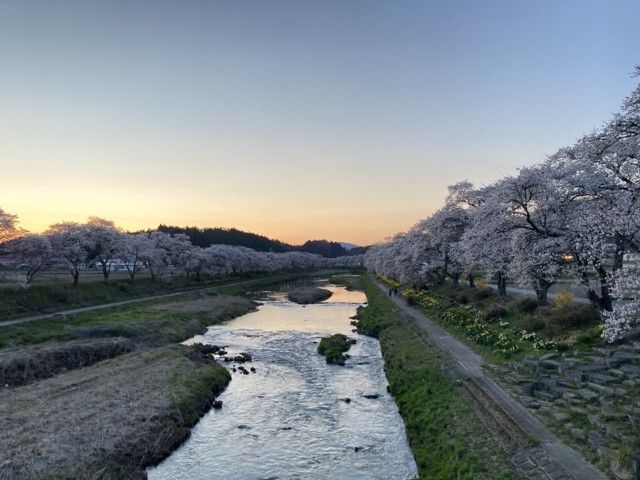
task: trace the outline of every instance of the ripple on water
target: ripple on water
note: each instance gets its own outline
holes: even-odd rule
[[[209,411],[194,428],[188,441],[160,465],[148,471],[149,480],[188,479],[200,480],[229,479],[374,479],[409,479],[418,471],[406,440],[404,427],[392,397],[387,392],[379,344],[376,339],[360,336],[349,352],[352,357],[345,367],[327,365],[324,358],[316,353],[317,341],[328,332],[350,333],[349,317],[355,313],[356,303],[330,302],[303,307],[285,302],[266,302],[256,311],[223,325],[209,328],[207,333],[192,340],[227,346],[230,353],[245,351],[252,353],[257,374],[236,375],[220,398],[224,403],[224,409]],[[380,394],[378,399],[363,398],[370,394]]]

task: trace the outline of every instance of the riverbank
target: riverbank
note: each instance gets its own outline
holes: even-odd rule
[[[499,445],[476,415],[465,399],[466,395],[456,379],[446,373],[451,360],[428,340],[425,334],[416,327],[413,321],[394,308],[391,302],[377,287],[370,276],[362,276],[361,286],[368,298],[368,306],[359,312],[357,326],[358,332],[376,337],[380,340],[389,385],[405,423],[408,437],[421,477],[432,479],[468,478],[483,479],[505,479],[519,478]]]
[[[454,287],[449,284],[425,291],[406,290],[403,294],[408,301],[459,338],[490,362],[487,371],[534,415],[561,439],[583,454],[587,459],[614,478],[625,479],[632,478],[634,470],[640,470],[640,439],[636,433],[640,417],[640,341],[629,341],[613,345],[605,344],[601,338],[601,321],[597,311],[591,305],[575,304],[573,294],[558,291],[550,305],[541,307],[531,298],[501,297],[485,288]]]
[[[211,290],[194,292],[167,300],[86,313],[69,318],[48,319],[3,327],[0,332],[0,369],[15,382],[0,390],[0,430],[5,433],[0,439],[0,477],[5,478],[93,478],[98,479],[145,478],[145,467],[158,463],[189,436],[190,429],[211,406],[216,397],[231,379],[227,369],[213,361],[212,357],[177,343],[204,332],[208,326],[241,316],[255,309],[256,304],[250,299],[221,293],[221,291],[236,293],[313,275],[308,272],[256,278]]]
[[[230,379],[227,369],[202,356],[196,355],[186,347],[174,345],[128,354],[84,368],[75,370],[29,385],[0,393],[0,429],[3,433],[0,442],[0,477],[13,479],[48,478],[81,479],[143,479],[145,467],[159,462],[188,437],[190,429],[210,407],[215,398],[226,386]]]
[[[310,270],[308,271],[281,272],[266,274],[236,274],[212,277],[202,277],[199,281],[192,277],[167,277],[154,281],[147,277],[139,278],[133,283],[122,277],[108,281],[107,283],[96,281],[81,283],[76,288],[60,279],[55,282],[36,284],[27,289],[5,286],[0,287],[0,327],[3,321],[19,319],[36,315],[49,314],[75,309],[139,299],[143,300],[148,297],[201,290],[212,288],[223,293],[236,294],[243,293],[252,288],[314,276],[334,273],[337,270]]]

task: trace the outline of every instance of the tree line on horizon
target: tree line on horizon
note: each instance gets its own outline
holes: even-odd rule
[[[348,250],[339,242],[324,240],[309,240],[301,245],[293,245],[261,235],[244,231],[234,228],[211,227],[207,228],[170,226],[162,224],[158,226],[157,231],[173,234],[186,234],[194,244],[203,248],[216,244],[223,244],[247,247],[257,251],[280,253],[295,251],[317,254],[329,258],[361,254],[366,251],[366,247],[356,247]]]
[[[500,295],[505,295],[507,278],[534,290],[539,304],[547,303],[548,290],[562,277],[571,277],[582,287],[586,296],[600,311],[604,321],[603,339],[614,342],[640,323],[640,271],[637,260],[640,256],[640,84],[625,100],[620,110],[604,125],[579,139],[574,145],[562,148],[539,164],[523,168],[488,185],[476,186],[466,181],[451,186],[443,207],[405,232],[399,233],[389,241],[371,247],[365,254],[365,265],[370,271],[395,279],[406,285],[427,287],[447,281],[457,284],[462,278],[474,286],[474,274],[481,271],[494,281]],[[640,77],[640,66],[634,74]]]
[[[360,267],[362,262],[362,255],[354,255],[328,258],[312,253],[296,251],[274,252],[261,252],[244,246],[220,244],[210,244],[206,247],[197,246],[185,233],[170,233],[158,230],[132,233],[123,231],[111,221],[91,216],[86,223],[68,222],[53,224],[42,234],[33,234],[20,229],[17,224],[17,217],[0,209],[0,254],[14,266],[20,267],[12,279],[19,285],[28,287],[39,272],[49,268],[66,268],[73,278],[73,286],[77,286],[82,272],[92,267],[101,272],[106,283],[115,265],[121,265],[129,275],[132,283],[139,271],[146,270],[154,281],[160,277],[182,275],[200,280],[202,275],[223,275],[235,273],[265,273],[283,270],[298,270],[323,267]]]

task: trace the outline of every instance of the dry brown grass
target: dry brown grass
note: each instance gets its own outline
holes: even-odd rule
[[[204,359],[198,361],[184,354],[188,347],[168,346],[141,352],[135,352],[16,389],[8,389],[0,393],[0,475],[15,479],[48,477],[59,478],[122,478],[123,469],[129,479],[143,474],[144,468],[159,461],[188,436],[189,428],[207,408],[228,381],[228,374],[224,368]],[[190,399],[193,390],[199,390],[199,401],[195,408]]]

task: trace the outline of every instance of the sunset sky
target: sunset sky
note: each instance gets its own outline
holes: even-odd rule
[[[448,185],[465,178],[478,183],[489,182],[523,165],[537,162],[605,121],[637,83],[630,75],[640,60],[639,1],[322,1],[48,1],[0,0],[0,208],[19,215],[22,226],[37,232],[62,219],[82,221],[90,215],[103,216],[130,230],[164,224],[236,227],[291,242],[319,238],[369,244],[408,227],[440,206]]]

